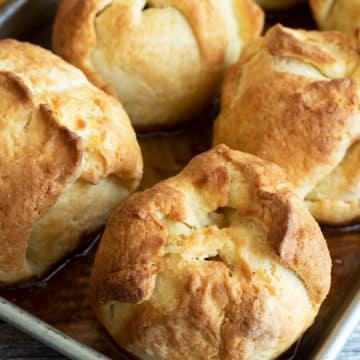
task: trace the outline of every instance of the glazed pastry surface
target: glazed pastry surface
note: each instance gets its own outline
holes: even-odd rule
[[[209,105],[218,91],[223,78],[225,67],[236,61],[244,43],[259,35],[263,26],[263,12],[252,0],[112,0],[62,0],[54,25],[53,36],[53,47],[56,52],[84,71],[90,80],[99,87],[120,99],[134,126],[140,130],[147,130],[171,127],[178,123],[191,120]]]
[[[222,145],[195,157],[177,176],[166,180],[145,191],[134,194],[124,201],[112,215],[101,241],[92,271],[91,286],[93,304],[96,315],[118,344],[142,359],[271,359],[283,352],[311,325],[329,289],[331,263],[326,243],[317,224],[304,205],[295,195],[283,172],[279,167],[250,155],[231,150]]]
[[[360,0],[309,0],[315,18],[320,28],[324,30],[335,30],[346,31],[355,30],[360,24]]]
[[[103,226],[114,207],[137,186],[142,174],[142,158],[133,129],[125,112],[117,101],[90,84],[81,72],[48,51],[36,46],[12,40],[1,40],[0,45],[0,140],[1,147],[0,174],[0,284],[7,285],[41,275],[63,257],[80,245],[82,236],[90,233]]]
[[[309,31],[295,30],[277,25],[269,30],[266,35],[246,47],[239,61],[229,72],[223,86],[221,112],[215,123],[213,144],[224,143],[235,149],[248,152],[279,165],[284,169],[292,182],[298,195],[305,199],[312,213],[319,221],[331,224],[343,224],[358,220],[360,215],[360,145],[359,141],[360,133],[360,72],[359,39],[357,31],[350,33]]]

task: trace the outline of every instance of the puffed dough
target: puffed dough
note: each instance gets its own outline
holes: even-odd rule
[[[222,97],[221,112],[215,123],[213,144],[224,143],[233,148],[251,153],[281,166],[287,173],[295,187],[298,196],[305,199],[313,215],[321,222],[332,224],[344,224],[360,219],[360,71],[359,38],[358,33],[323,32],[294,30],[277,25],[269,30],[265,36],[246,48],[238,63],[230,70],[224,83]]]
[[[202,111],[210,104],[218,90],[226,66],[237,59],[242,46],[261,32],[263,25],[263,12],[252,0],[79,0],[62,0],[55,22],[53,32],[53,46],[55,51],[67,60],[83,70],[91,81],[99,87],[112,94],[117,94],[135,127],[141,130],[169,127],[180,122],[190,120]]]
[[[314,16],[320,28],[324,30],[335,30],[348,31],[353,30],[360,26],[360,0],[309,0]]]
[[[264,8],[267,9],[286,9],[305,2],[305,0],[255,0],[256,2]]]
[[[294,194],[284,174],[279,167],[248,154],[231,150],[223,144],[194,158],[179,174],[125,200],[113,214],[107,226],[97,253],[91,279],[92,299],[96,315],[118,344],[142,359],[273,359],[284,351],[311,325],[329,289],[331,264],[328,249],[319,227],[302,202]]]
[[[62,258],[80,245],[83,235],[94,231],[104,225],[111,212],[121,199],[137,186],[142,174],[142,160],[140,150],[128,117],[118,102],[89,83],[81,72],[48,51],[37,46],[12,40],[1,40],[0,45],[0,263],[0,285],[8,285],[41,275]]]

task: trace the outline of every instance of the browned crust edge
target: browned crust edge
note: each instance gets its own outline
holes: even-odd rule
[[[331,262],[326,243],[317,224],[300,201],[295,198],[282,172],[278,167],[249,155],[231,150],[224,145],[220,145],[215,148],[194,158],[178,176],[186,182],[197,183],[202,182],[201,189],[203,196],[208,196],[213,191],[218,202],[217,206],[226,206],[226,196],[229,184],[229,174],[224,173],[224,163],[230,163],[243,173],[252,187],[257,208],[262,210],[253,214],[269,227],[268,241],[274,252],[288,268],[292,269],[301,278],[309,292],[313,303],[318,307],[329,291]],[[112,301],[141,303],[150,297],[154,288],[156,275],[161,269],[161,252],[166,240],[166,230],[156,216],[157,211],[177,221],[184,221],[185,200],[181,192],[172,188],[171,179],[161,183],[150,189],[133,195],[124,202],[120,206],[113,214],[108,224],[98,251],[92,272],[91,283],[94,308]]]

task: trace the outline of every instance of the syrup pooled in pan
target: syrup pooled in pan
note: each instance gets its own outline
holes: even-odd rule
[[[0,295],[13,302],[48,323],[83,343],[114,359],[133,359],[114,344],[112,340],[95,320],[89,302],[89,276],[95,253],[96,246],[93,235],[88,241],[93,244],[67,259],[44,280],[26,284],[27,286],[14,289],[1,290]],[[288,352],[280,357],[281,360],[301,360],[310,358],[313,351],[328,330],[332,328],[332,320],[338,315],[341,308],[360,277],[360,225],[351,227],[339,228],[324,228],[333,261],[332,287],[329,295],[322,307],[314,324]],[[147,188],[162,179],[174,175],[195,155],[209,148],[211,141],[211,119],[215,118],[216,110],[211,110],[207,116],[186,126],[178,131],[139,136],[144,158],[145,168],[144,176],[140,189]],[[22,40],[49,45],[50,33],[50,26],[56,7],[56,0],[52,0],[50,6],[45,6],[43,10],[39,9],[40,18],[34,21],[29,18],[29,10],[25,6],[19,17],[19,25],[27,25],[25,34],[19,34]],[[267,27],[279,22],[291,27],[316,28],[307,4],[288,11],[266,13]],[[40,5],[47,2],[29,2],[29,6],[34,10],[33,4]],[[23,27],[12,24],[12,29],[19,29]],[[47,15],[48,24],[43,24]],[[46,25],[46,30],[39,28]],[[28,29],[35,30],[31,34]]]
[[[90,249],[66,261],[66,266],[57,271],[45,281],[32,282],[31,286],[0,291],[0,295],[13,302],[48,323],[57,328],[81,342],[86,344],[111,358],[122,359],[131,358],[119,349],[96,321],[92,313],[89,301],[89,277],[96,246],[93,245]],[[331,292],[322,307],[319,316],[311,329],[285,354],[281,356],[281,360],[300,359],[309,358],[311,352],[322,337],[324,332],[330,325],[330,321],[344,301],[344,296],[349,293],[354,285],[354,279],[360,276],[360,234],[357,226],[345,228],[324,228],[333,260],[333,275]],[[145,166],[144,177],[139,188],[144,189],[163,179],[176,174],[195,155],[209,148],[211,144],[211,135],[212,119],[216,115],[216,110],[211,110],[208,116],[177,131],[138,136],[142,148]]]

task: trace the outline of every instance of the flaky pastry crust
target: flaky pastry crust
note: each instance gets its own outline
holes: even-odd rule
[[[113,214],[103,235],[92,272],[91,287],[93,306],[98,318],[120,345],[142,359],[268,359],[276,357],[293,343],[312,323],[322,302],[329,291],[331,263],[326,243],[317,224],[301,201],[294,194],[283,172],[277,166],[250,155],[231,150],[223,144],[196,157],[176,176],[166,180],[149,189],[130,196]]]
[[[135,188],[142,174],[142,161],[139,147],[127,116],[119,103],[90,84],[81,72],[46,50],[36,46],[12,40],[1,40],[0,45],[0,174],[0,284],[7,285],[40,275],[80,244],[81,238],[86,232],[95,230],[104,224],[111,210],[118,204],[119,200]]]
[[[278,25],[269,30],[265,36],[246,48],[239,61],[229,72],[223,86],[221,112],[215,123],[213,143],[225,143],[231,147],[243,151],[248,152],[279,165],[285,170],[295,187],[297,194],[306,200],[312,213],[319,221],[331,224],[342,224],[355,221],[360,217],[360,100],[359,85],[360,75],[359,36],[358,32],[350,33],[306,31],[289,29]]]
[[[355,29],[360,26],[360,1],[356,0],[309,0],[314,16],[320,28],[324,30],[331,30],[350,31]]]
[[[263,12],[252,0],[147,0],[62,0],[55,21],[53,31],[53,47],[56,52],[81,69],[94,84],[111,94],[118,95],[134,126],[141,130],[168,127],[180,122],[189,120],[200,112],[211,102],[221,83],[225,67],[236,60],[243,43],[255,37],[261,32],[263,25]]]

